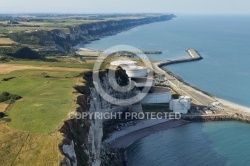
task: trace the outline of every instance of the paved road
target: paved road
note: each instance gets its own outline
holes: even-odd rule
[[[211,105],[211,103],[216,101],[216,100],[209,96],[189,86],[184,84],[184,83],[179,81],[178,79],[171,75],[166,72],[160,68],[158,66],[159,63],[153,63],[153,67],[155,72],[158,74],[164,74],[166,79],[167,79],[170,86],[170,87],[178,93],[182,95],[186,95],[191,97],[196,104],[206,106]]]

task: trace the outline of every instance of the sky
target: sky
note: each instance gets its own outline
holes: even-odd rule
[[[187,14],[250,14],[250,0],[0,0],[0,13],[172,13],[176,14],[180,13]]]

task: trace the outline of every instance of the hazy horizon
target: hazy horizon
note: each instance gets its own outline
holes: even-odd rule
[[[0,4],[0,13],[5,14],[12,14],[19,13],[17,14],[28,13],[68,13],[87,14],[100,13],[98,14],[121,13],[163,13],[186,14],[250,14],[250,1],[246,0],[236,1],[238,0],[203,0],[205,1],[197,0],[188,0],[181,2],[177,2],[174,0],[165,0],[163,3],[162,0],[155,0],[154,2],[147,0],[139,0],[135,1],[129,0],[124,1],[110,0],[101,1],[99,0],[86,0],[80,1],[81,0],[64,1],[58,0],[48,1],[50,0],[36,1],[24,0],[20,1],[14,0],[3,1]]]

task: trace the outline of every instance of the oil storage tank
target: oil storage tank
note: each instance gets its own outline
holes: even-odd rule
[[[120,66],[121,68],[125,67],[134,68],[138,66],[136,61],[128,60],[116,60],[118,61],[114,61],[110,62],[110,65],[114,66],[118,66],[116,67]]]
[[[172,110],[173,110],[173,112],[183,113],[184,114],[188,113],[188,109],[189,111],[191,107],[191,100],[188,96],[187,98],[182,97],[184,98],[175,99],[171,100],[169,105],[169,109]]]
[[[172,97],[172,92],[170,88],[158,86],[152,86],[147,94],[141,101],[142,104],[156,104],[165,103],[169,103]],[[144,88],[139,88],[142,89]]]
[[[131,77],[131,79],[130,77],[131,81],[133,81],[136,87],[140,87],[151,86],[155,86],[155,80],[153,78],[141,77]]]
[[[129,76],[127,77],[146,77],[147,75],[147,68],[142,66],[138,66],[136,67],[123,67],[121,68],[127,72],[125,73]]]

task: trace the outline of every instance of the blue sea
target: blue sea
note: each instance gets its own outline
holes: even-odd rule
[[[181,15],[171,21],[156,23],[140,26],[113,36],[106,37],[98,41],[95,41],[85,46],[90,48],[103,50],[116,45],[130,45],[138,48],[142,50],[160,50],[164,53],[160,55],[149,55],[150,59],[160,60],[164,60],[188,57],[185,51],[188,48],[194,48],[201,54],[204,59],[200,61],[166,66],[166,68],[182,78],[187,82],[220,98],[242,105],[250,107],[250,15],[209,16]],[[250,125],[237,122],[212,122],[210,123],[195,123],[172,129],[156,134],[152,135],[137,142],[130,146],[128,153],[129,166],[149,166],[153,165],[164,166],[199,166],[208,165],[222,166],[226,165],[235,166],[241,166],[250,165]]]
[[[176,128],[175,128],[149,136],[132,144],[127,150],[128,166],[250,166],[250,140],[249,142],[250,135],[250,124],[248,124],[237,122],[208,122],[206,123],[194,123]]]
[[[160,55],[148,55],[152,59],[163,60],[180,58],[188,56],[184,50],[188,48],[194,48],[200,52],[204,59],[200,61],[196,62],[182,64],[178,64],[164,67],[182,77],[187,82],[220,98],[246,106],[250,106],[250,15],[248,16],[180,16],[171,21],[150,24],[134,28],[128,31],[120,33],[114,36],[110,36],[86,45],[86,47],[103,50],[116,45],[130,45],[138,48],[142,50],[160,50],[164,53]]]

